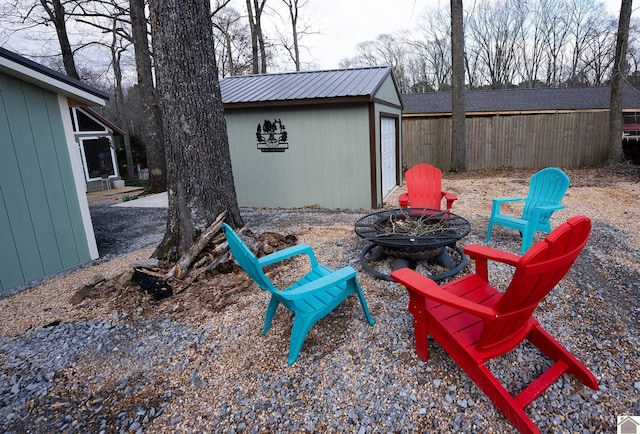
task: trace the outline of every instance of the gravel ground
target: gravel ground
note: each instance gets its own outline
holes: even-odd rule
[[[376,325],[369,327],[355,298],[351,298],[311,329],[297,362],[289,368],[286,364],[291,317],[284,309],[279,310],[268,335],[260,335],[267,296],[247,282],[248,291],[224,309],[212,311],[192,289],[159,303],[141,296],[129,310],[111,302],[120,296],[117,290],[73,306],[67,302],[76,289],[97,274],[109,275],[106,267],[115,265],[121,271],[128,261],[148,256],[164,231],[164,210],[117,208],[101,204],[91,208],[101,253],[112,259],[77,271],[78,281],[63,277],[0,301],[0,428],[4,432],[306,432],[515,432],[510,424],[434,341],[430,343],[430,361],[420,362],[414,354],[411,317],[406,308],[408,296],[399,285],[364,274],[357,257],[367,244],[353,233],[353,223],[370,211],[318,210],[243,210],[243,216],[253,231],[274,230],[295,234],[301,242],[312,244],[320,260],[335,269],[350,264],[356,269]],[[640,191],[636,176],[599,179],[596,172],[569,173],[573,183],[565,202],[568,208],[554,217],[554,227],[574,214],[589,214],[594,225],[589,243],[568,275],[535,311],[539,322],[593,372],[601,388],[594,392],[566,374],[526,410],[544,433],[616,432],[616,415],[640,415],[638,366],[638,284],[640,277],[637,222],[640,205]],[[492,196],[514,196],[526,187],[527,174],[491,174],[480,179],[465,178],[445,180],[445,187],[460,197],[453,210],[471,221],[472,231],[462,244],[482,242]],[[509,389],[515,393],[550,363],[525,344],[507,356],[491,361],[489,366]],[[489,245],[518,253],[520,240],[507,230],[496,230]],[[493,265],[489,271],[495,286],[506,285],[512,273],[508,267]],[[289,278],[295,263],[272,272],[275,282]],[[120,212],[125,225],[112,221],[111,212]]]
[[[160,208],[114,207],[109,203],[91,205],[90,210],[100,257],[103,260],[109,260],[116,256],[142,249],[152,248],[157,246],[162,241],[166,225],[167,209]]]

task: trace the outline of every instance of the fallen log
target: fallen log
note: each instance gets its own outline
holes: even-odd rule
[[[222,226],[223,221],[227,211],[223,211],[216,219],[198,238],[194,244],[191,247],[170,270],[166,273],[166,278],[176,277],[177,278],[181,278],[186,275],[191,264],[208,244],[213,237],[215,236]]]
[[[77,290],[71,298],[70,301],[71,304],[76,305],[80,303],[89,296],[89,295],[97,285],[105,281],[105,277],[100,275],[93,278],[89,283],[85,285],[81,288]]]
[[[217,259],[213,260],[206,268],[207,271],[212,271],[221,264],[225,263],[229,261],[233,261],[233,258],[230,252],[228,252],[229,248],[228,242],[224,241],[217,246],[216,247],[213,252],[217,257]],[[235,232],[240,235],[247,229],[247,225]]]

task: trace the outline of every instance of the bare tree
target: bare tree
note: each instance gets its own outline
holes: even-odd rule
[[[615,60],[611,83],[609,139],[607,162],[611,164],[619,163],[622,159],[622,145],[621,141],[622,127],[622,95],[623,79],[626,75],[627,67],[626,55],[628,40],[628,36],[632,6],[632,0],[622,0],[617,35]]]
[[[255,74],[267,72],[267,57],[265,43],[262,28],[262,15],[267,0],[246,0],[247,10],[251,34],[252,58],[253,73]]]
[[[609,23],[604,23],[602,20],[600,23],[605,25],[594,36],[590,38],[582,51],[580,61],[580,71],[579,75],[583,83],[588,86],[601,86],[605,85],[612,72],[615,54],[615,43],[616,35]]]
[[[60,46],[63,61],[65,68],[66,74],[77,79],[80,78],[77,71],[73,55],[66,28],[66,15],[64,7],[60,0],[53,0],[49,1],[45,0],[40,0],[41,5],[49,17],[50,21],[54,25]]]
[[[523,23],[518,34],[518,39],[517,44],[521,59],[518,72],[521,80],[520,86],[525,87],[537,87],[541,70],[543,66],[545,57],[544,48],[542,42],[545,37],[543,22],[543,15],[540,10],[548,0],[530,2],[520,9],[520,13],[523,14]]]
[[[131,151],[129,124],[127,120],[126,111],[124,105],[124,95],[122,81],[121,58],[123,52],[126,52],[128,44],[119,36],[118,27],[118,21],[115,17],[112,21],[112,39],[110,47],[115,81],[115,87],[116,105],[119,123],[126,132],[124,139],[126,161],[127,169],[126,178],[130,180],[134,179],[134,166],[132,150]]]
[[[451,47],[450,16],[440,9],[436,9],[427,12],[419,28],[419,38],[412,39],[407,42],[413,49],[413,56],[415,60],[408,63],[412,78],[412,88],[418,91],[420,84],[423,89],[442,90],[450,88],[451,78]]]
[[[76,21],[95,28],[103,34],[111,33],[113,38],[110,46],[115,83],[115,96],[118,122],[127,133],[125,137],[125,149],[127,161],[127,178],[133,179],[134,164],[130,143],[130,111],[125,109],[120,61],[120,57],[125,51],[129,51],[132,42],[135,48],[136,69],[138,77],[139,94],[142,108],[141,118],[142,132],[146,150],[146,161],[149,172],[149,176],[146,190],[150,193],[166,192],[166,167],[162,137],[162,130],[157,99],[153,83],[152,62],[149,48],[147,22],[144,13],[144,0],[103,0],[89,2],[78,6],[72,14]],[[128,41],[126,48],[114,49],[116,41]]]
[[[465,75],[464,54],[464,32],[463,19],[464,13],[462,4],[462,0],[450,0],[451,14],[452,88],[452,145],[451,170],[456,171],[466,171],[466,128],[465,105],[465,86],[464,79]]]
[[[242,221],[235,192],[226,125],[217,72],[210,7],[208,2],[186,2],[179,0],[152,1],[150,7],[152,36],[156,65],[159,98],[161,106],[165,137],[169,205],[166,234],[163,240],[154,253],[155,257],[175,259],[187,251],[194,241],[223,211],[227,211],[227,218],[232,225],[241,226]]]
[[[297,72],[301,70],[300,51],[300,42],[304,35],[311,33],[308,26],[300,27],[300,10],[308,4],[309,0],[281,0],[287,7],[289,15],[289,20],[291,27],[291,40],[278,30],[279,38],[294,64]]]
[[[523,24],[521,15],[513,2],[518,0],[513,0],[500,3],[485,3],[476,8],[475,13],[469,22],[470,40],[470,46],[469,51],[477,51],[477,57],[481,62],[481,67],[486,75],[485,79],[492,88],[502,88],[511,86],[516,75],[518,59],[516,55],[518,51],[516,43]]]
[[[69,17],[64,5],[61,0],[7,0],[0,3],[1,11],[0,17],[4,24],[12,27],[17,31],[23,31],[29,39],[34,39],[35,35],[40,36],[40,31],[30,31],[34,29],[53,28],[59,45],[65,74],[80,80],[80,78],[74,57],[74,53],[67,30],[67,21]],[[72,8],[75,3],[69,4]]]
[[[407,56],[408,54],[407,45],[404,40],[389,34],[380,34],[375,40],[363,42],[357,45],[358,55],[358,60],[354,63],[360,66],[390,66],[400,92],[405,93],[409,91],[409,84],[406,72],[406,66],[408,62]]]
[[[599,33],[603,31],[603,27],[608,26],[602,21],[606,19],[606,12],[602,3],[596,3],[592,0],[570,0],[568,4],[569,20],[568,30],[571,37],[571,62],[568,75],[567,80],[569,86],[585,85],[582,59],[585,52],[593,40],[598,38]]]
[[[289,17],[291,21],[292,41],[291,46],[285,45],[286,48],[295,65],[296,71],[300,71],[300,56],[298,34],[298,21],[299,9],[308,2],[304,1],[300,4],[299,0],[282,0],[284,4],[288,7]]]
[[[125,177],[130,180],[134,178],[134,166],[130,140],[129,121],[125,107],[123,83],[123,71],[122,67],[123,59],[130,47],[131,39],[129,20],[129,13],[125,6],[126,2],[119,0],[105,0],[92,2],[78,6],[77,11],[71,14],[77,23],[82,23],[94,28],[104,35],[111,35],[111,41],[106,41],[95,40],[92,44],[108,46],[111,58],[114,85],[113,90],[115,97],[115,120],[125,132],[124,141],[127,173]]]
[[[153,73],[151,52],[149,47],[148,30],[148,25],[145,15],[145,7],[144,0],[129,0],[132,38],[135,51],[137,77],[142,113],[142,135],[146,146],[147,164],[149,171],[149,178],[146,189],[150,193],[159,193],[167,190],[167,166],[164,145],[164,133],[157,92],[153,80]]]
[[[567,17],[567,7],[565,1],[545,0],[538,12],[544,16],[542,20],[543,34],[547,36],[542,41],[546,56],[546,67],[545,82],[548,87],[552,87],[559,86],[562,80],[562,69],[564,52],[568,37],[569,29],[569,21]]]
[[[218,63],[218,69],[221,77],[240,75],[251,72],[252,68],[252,55],[250,49],[250,33],[245,25],[242,24],[242,18],[239,12],[232,8],[228,7],[217,11],[212,17],[214,29],[214,33],[216,49],[216,56]]]

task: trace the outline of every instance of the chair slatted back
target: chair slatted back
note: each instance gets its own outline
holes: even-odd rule
[[[544,298],[558,283],[568,271],[583,249],[588,239],[591,228],[591,221],[586,216],[576,216],[557,228],[542,241],[533,246],[520,260],[516,267],[512,281],[501,298],[494,307],[498,312],[498,318],[490,320],[485,320],[485,326],[478,343],[479,348],[490,348],[516,336],[526,325],[535,309]]]
[[[409,198],[409,202],[412,208],[422,208],[441,209],[442,193],[441,181],[442,177],[442,171],[434,166],[423,163],[412,167],[405,174],[405,179],[407,186],[407,191]]]
[[[277,291],[271,281],[267,278],[258,262],[257,258],[234,231],[234,230],[225,223],[223,223],[222,227],[231,251],[234,258],[245,272],[251,277],[260,288],[272,292]]]
[[[530,220],[535,209],[541,206],[548,205],[556,205],[560,204],[570,184],[570,180],[566,174],[558,168],[551,167],[542,170],[538,172],[531,177],[529,191],[523,208],[522,219]],[[540,214],[538,222],[541,224],[546,224],[554,211],[544,211]]]

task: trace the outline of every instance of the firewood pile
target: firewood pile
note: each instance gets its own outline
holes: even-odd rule
[[[129,299],[134,305],[136,297],[123,297],[122,294],[129,290],[148,295],[154,302],[179,295],[190,288],[206,304],[213,310],[219,310],[236,301],[240,295],[254,285],[233,259],[226,238],[221,230],[225,215],[223,212],[200,236],[188,251],[174,265],[153,258],[132,263],[131,267],[114,279],[108,280],[99,276],[76,291],[70,302],[76,306],[89,298],[98,298],[105,294],[111,294],[113,298]],[[246,226],[236,231],[245,244],[258,258],[274,252],[297,244],[297,237],[291,234],[287,235],[274,232],[253,233]],[[265,267],[265,272],[274,267]]]

